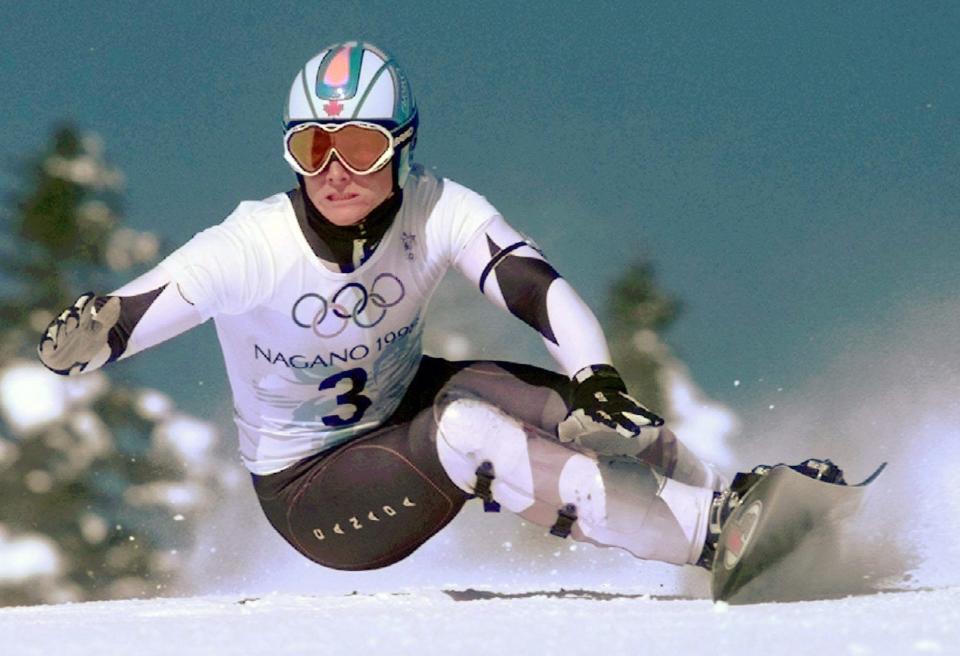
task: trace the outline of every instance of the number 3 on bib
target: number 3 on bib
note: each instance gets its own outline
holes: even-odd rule
[[[321,418],[324,425],[335,427],[341,427],[359,422],[372,403],[369,398],[361,394],[367,382],[368,375],[362,367],[340,372],[323,380],[317,388],[321,391],[335,389],[341,380],[349,380],[351,384],[347,390],[336,396],[337,408],[346,405],[354,406],[353,413],[346,417],[335,414],[328,415]]]

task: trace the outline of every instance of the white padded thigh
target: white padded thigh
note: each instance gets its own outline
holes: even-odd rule
[[[462,490],[473,493],[476,480],[476,471],[482,462],[489,461],[494,465],[495,477],[491,487],[493,496],[502,506],[515,513],[521,512],[534,504],[533,474],[528,449],[528,437],[521,424],[489,403],[474,398],[461,398],[444,405],[437,423],[437,446],[439,459],[450,479]]]

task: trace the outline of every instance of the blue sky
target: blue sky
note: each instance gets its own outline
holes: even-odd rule
[[[284,96],[300,65],[328,42],[363,37],[393,52],[408,72],[422,111],[417,160],[487,196],[515,226],[534,237],[595,310],[603,311],[607,286],[634,257],[654,262],[664,288],[684,301],[685,314],[666,337],[707,392],[743,412],[766,404],[777,388],[801,388],[857,342],[863,331],[957,298],[960,280],[960,10],[955,3],[620,3],[296,3],[215,3],[186,1],[174,3],[24,3],[6,13],[0,32],[1,154],[7,161],[40,147],[55,122],[66,119],[104,136],[108,159],[127,174],[125,214],[135,228],[157,230],[172,247],[225,216],[240,201],[288,189],[293,178],[282,159],[279,123]],[[171,362],[191,363],[191,350],[215,348],[208,330],[167,352]],[[0,186],[9,190],[15,179],[4,171]]]

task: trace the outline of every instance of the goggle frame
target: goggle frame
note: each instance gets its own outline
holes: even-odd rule
[[[329,164],[334,154],[338,155],[337,159],[347,170],[356,175],[370,175],[380,170],[392,160],[398,148],[413,138],[416,128],[416,121],[409,121],[395,129],[397,134],[380,124],[359,120],[351,120],[338,123],[311,121],[302,122],[292,126],[284,133],[284,158],[294,171],[305,177],[312,177],[320,174]],[[369,168],[361,170],[351,165],[332,143],[321,164],[315,171],[311,172],[302,166],[293,155],[290,148],[290,141],[298,133],[310,129],[320,129],[325,132],[333,134],[349,126],[359,127],[376,131],[385,136],[387,140],[387,147]]]

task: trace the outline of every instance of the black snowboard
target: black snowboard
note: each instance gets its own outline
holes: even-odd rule
[[[861,505],[866,487],[884,470],[885,463],[859,485],[828,482],[805,475],[786,465],[775,466],[749,490],[726,522],[720,536],[712,571],[712,593],[714,600],[737,604],[800,600],[845,596],[859,591],[852,588],[853,580],[831,575],[831,563],[835,564],[840,555],[839,533],[844,520],[855,514]]]

